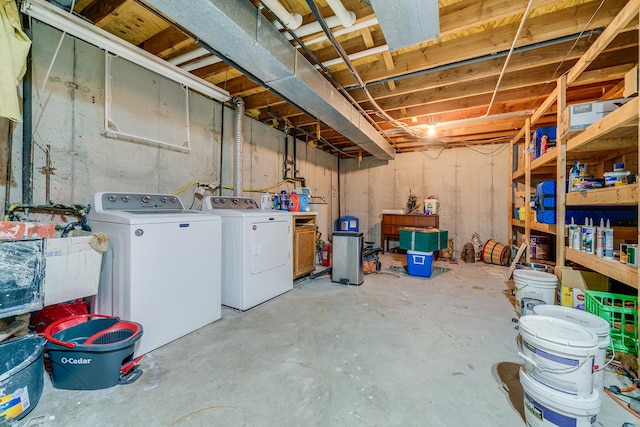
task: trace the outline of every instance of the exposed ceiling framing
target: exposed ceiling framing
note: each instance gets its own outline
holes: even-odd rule
[[[323,150],[341,157],[371,155],[387,160],[397,153],[510,141],[524,126],[525,120],[556,86],[556,80],[578,60],[627,2],[623,0],[532,0],[529,14],[521,25],[528,0],[439,0],[439,38],[390,51],[372,6],[365,0],[341,0],[344,7],[355,15],[355,22],[348,29],[339,24],[331,28],[342,50],[350,57],[353,69],[348,67],[318,25],[308,0],[279,0],[286,10],[303,17],[296,39],[284,30],[275,30],[270,21],[281,27],[274,14],[258,0],[205,0],[172,2],[163,0],[77,0],[73,12],[101,28],[230,92],[234,98],[244,98],[247,114],[276,128],[295,128]],[[568,104],[622,96],[623,75],[638,62],[637,16],[567,91]],[[325,21],[338,23],[327,0],[315,0],[314,4]],[[269,76],[270,60],[288,65],[290,74]],[[253,49],[248,45],[251,28],[262,32],[268,26]],[[555,123],[555,116],[538,119],[539,126]],[[505,61],[513,44],[514,50],[505,68]],[[427,136],[427,127],[434,127],[435,135]],[[357,82],[364,82],[369,96]],[[523,29],[514,44],[519,26]],[[213,15],[214,7],[221,15]]]

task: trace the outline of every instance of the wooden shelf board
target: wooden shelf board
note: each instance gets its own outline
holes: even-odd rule
[[[554,235],[556,234],[556,224],[545,224],[531,221],[530,225],[530,229],[536,231]],[[521,221],[515,218],[512,218],[512,226],[520,227],[525,229],[525,221]]]
[[[566,259],[598,272],[628,285],[638,290],[638,268],[629,266],[621,263],[617,260],[606,260],[602,258],[566,247],[565,248],[565,255]]]
[[[632,206],[638,204],[638,183],[620,186],[615,186],[576,192],[571,192],[566,194],[566,206],[584,206],[619,205]]]
[[[524,177],[525,172],[524,169],[519,169],[512,173],[512,180],[523,179]]]
[[[551,163],[555,164],[557,157],[557,152],[558,150],[554,147],[544,154],[535,159],[531,161],[531,169],[532,171],[541,167],[545,165],[549,165]]]

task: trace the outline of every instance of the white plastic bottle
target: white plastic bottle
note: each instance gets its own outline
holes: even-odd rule
[[[593,227],[593,220],[585,217],[585,224],[582,228],[582,251],[589,254],[594,254],[595,252],[594,241],[595,227]]]
[[[604,255],[604,221],[602,217],[600,220],[600,225],[597,227],[596,232],[596,256],[601,257],[605,256]]]
[[[604,254],[604,258],[610,260],[614,259],[613,253],[614,247],[614,239],[613,230],[610,226],[610,222],[608,218],[604,230],[604,241],[605,239],[604,247],[605,245]]]
[[[574,219],[575,218],[571,217],[571,222],[568,227],[569,244],[569,248],[574,249],[580,250],[580,244],[579,237],[577,238],[576,234],[580,235],[579,234],[580,227],[576,224],[575,225]]]

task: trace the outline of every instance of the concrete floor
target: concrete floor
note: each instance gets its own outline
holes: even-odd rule
[[[294,290],[243,313],[223,307],[223,319],[146,355],[139,365],[145,372],[137,382],[96,391],[72,391],[53,388],[47,376],[41,400],[26,418],[13,424],[17,426],[322,426],[484,426],[506,427],[523,426],[522,391],[517,375],[520,361],[516,344],[517,327],[504,278],[507,268],[480,263],[459,265],[437,260],[436,265],[451,269],[428,280],[396,274],[389,267],[403,264],[402,256],[386,254],[381,257],[383,274],[368,274],[360,287],[332,283],[327,275],[297,282]],[[597,425],[610,427],[639,421],[604,395]]]

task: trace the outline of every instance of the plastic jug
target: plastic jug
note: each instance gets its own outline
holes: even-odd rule
[[[300,199],[298,194],[294,192],[290,194],[289,210],[294,212],[298,212],[301,210],[300,207]]]
[[[271,196],[268,192],[264,194],[263,194],[261,198],[261,209],[272,209],[272,205]]]

